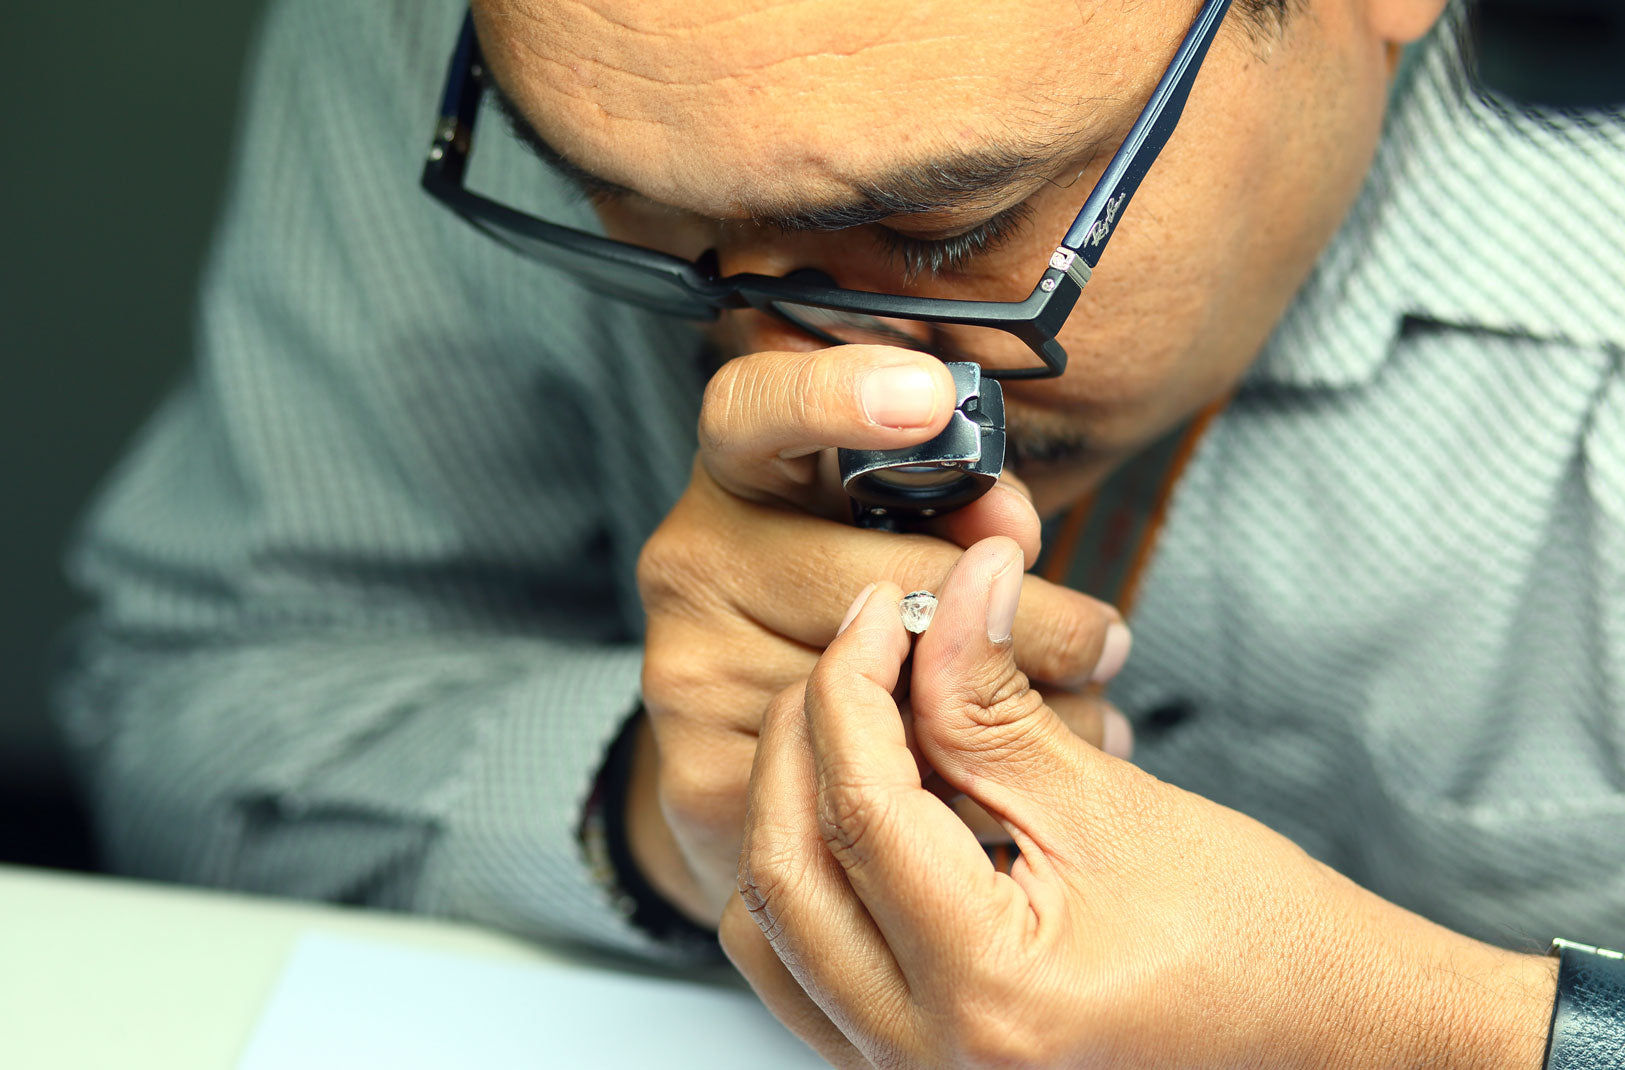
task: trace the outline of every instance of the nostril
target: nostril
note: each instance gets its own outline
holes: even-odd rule
[[[834,278],[822,271],[814,268],[804,267],[790,272],[783,277],[787,280],[805,285],[836,288],[838,285]]]

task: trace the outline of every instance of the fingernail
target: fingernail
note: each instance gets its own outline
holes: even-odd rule
[[[1125,623],[1115,622],[1108,627],[1101,655],[1089,678],[1089,682],[1104,683],[1115,677],[1125,664],[1132,647],[1132,633]]]
[[[900,428],[922,427],[929,424],[937,409],[937,392],[933,376],[924,369],[912,366],[896,366],[876,370],[868,374],[861,387],[861,401],[868,419],[876,424]]]
[[[1126,716],[1116,709],[1109,709],[1104,713],[1101,750],[1115,757],[1126,760],[1131,757],[1133,749],[1133,729]]]
[[[1003,644],[1011,639],[1016,614],[1024,576],[1020,556],[1016,554],[1009,557],[1003,568],[993,579],[989,596],[986,621],[988,638],[993,644]]]
[[[871,583],[860,592],[848,610],[836,633],[837,637],[846,630],[862,609],[871,593],[875,590],[876,584]]]

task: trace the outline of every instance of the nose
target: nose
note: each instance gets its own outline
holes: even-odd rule
[[[764,226],[731,228],[718,236],[715,249],[718,270],[724,275],[751,273],[779,277],[803,275],[796,281],[877,293],[901,293],[902,281],[865,227],[831,232],[792,232]],[[798,334],[827,345],[854,342],[891,345],[931,351],[930,328],[918,321],[776,301],[755,314],[742,313],[752,332],[764,343],[788,325]]]
[[[799,269],[812,268],[831,274],[825,264],[833,259],[828,249],[828,235],[811,232],[792,232],[762,225],[741,224],[728,226],[716,235],[714,250],[718,259],[718,271],[724,276],[736,274],[757,274],[781,277]]]

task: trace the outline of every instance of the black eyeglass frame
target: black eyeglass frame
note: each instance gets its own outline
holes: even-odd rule
[[[1206,0],[1166,71],[1048,262],[1030,296],[1016,303],[908,296],[849,289],[813,281],[818,272],[794,272],[784,277],[747,273],[719,276],[707,268],[704,257],[693,261],[531,216],[467,188],[464,182],[485,85],[483,63],[471,13],[465,19],[448,70],[436,129],[420,183],[432,196],[482,232],[533,259],[539,258],[504,236],[507,232],[665,282],[694,303],[691,311],[642,300],[635,294],[604,291],[610,297],[692,319],[714,319],[721,310],[750,307],[771,314],[832,343],[842,342],[776,309],[778,301],[886,318],[999,329],[1021,340],[1044,362],[1042,367],[982,369],[985,377],[1005,380],[1051,378],[1064,373],[1068,355],[1056,338],[1095,269],[1129,202],[1177,125],[1194,80],[1232,0]]]

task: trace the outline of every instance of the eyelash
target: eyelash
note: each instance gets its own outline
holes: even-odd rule
[[[1028,204],[1023,203],[998,215],[968,232],[945,239],[928,240],[913,238],[882,227],[877,230],[877,238],[888,255],[901,262],[906,277],[911,281],[919,276],[934,277],[940,273],[961,270],[972,258],[992,252],[1010,240],[1031,218],[1032,210]]]

